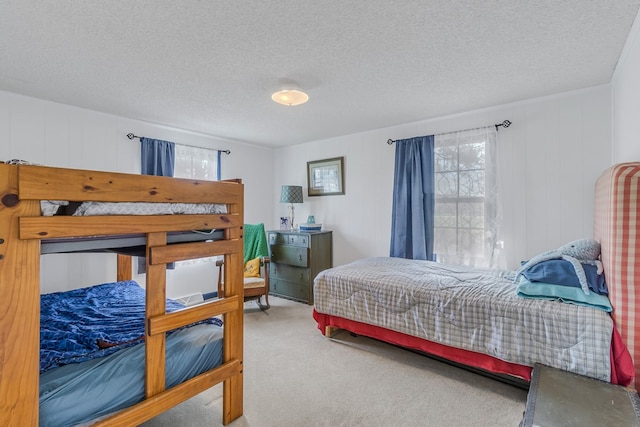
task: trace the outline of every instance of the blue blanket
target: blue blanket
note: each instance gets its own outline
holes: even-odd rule
[[[533,298],[560,301],[566,303],[585,306],[603,310],[607,312],[612,312],[612,306],[609,299],[606,295],[602,295],[592,292],[588,295],[584,294],[584,291],[579,287],[566,286],[541,282],[532,282],[521,276],[517,285],[517,295],[524,298]]]
[[[40,372],[71,363],[76,363],[107,355],[142,342],[144,338],[145,328],[144,322],[145,314],[145,290],[132,280],[99,285],[70,291],[41,295]],[[179,303],[168,298],[166,308],[168,313],[185,307]],[[204,322],[222,326],[222,320],[212,317]]]

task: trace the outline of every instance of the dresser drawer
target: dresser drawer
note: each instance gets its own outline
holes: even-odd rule
[[[310,268],[296,267],[290,265],[270,263],[270,267],[269,274],[271,279],[277,278],[294,282],[309,284],[311,283],[311,277]]]
[[[286,244],[294,246],[307,247],[309,246],[309,237],[308,235],[300,234],[288,234],[290,235],[286,235]]]
[[[270,245],[270,252],[271,262],[281,264],[285,264],[300,267],[308,267],[308,248],[304,247],[277,245]]]
[[[286,245],[304,247],[309,247],[309,236],[302,234],[273,233],[269,233],[269,245]]]
[[[310,286],[305,284],[296,283],[283,280],[270,278],[270,293],[277,295],[279,295],[306,302],[310,302],[311,300]]]

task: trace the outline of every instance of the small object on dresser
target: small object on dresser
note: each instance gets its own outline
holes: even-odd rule
[[[280,217],[280,230],[290,230],[292,229],[290,221],[291,220],[290,217]]]
[[[306,224],[299,224],[299,231],[304,231],[308,232],[321,231],[322,225],[323,224],[308,223],[304,223]]]

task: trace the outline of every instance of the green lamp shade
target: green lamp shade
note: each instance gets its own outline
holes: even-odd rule
[[[301,186],[287,185],[282,185],[281,192],[281,196],[280,203],[303,203],[303,194]]]

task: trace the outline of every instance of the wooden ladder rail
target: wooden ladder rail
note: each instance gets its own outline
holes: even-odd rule
[[[40,215],[40,203],[34,200],[19,201],[18,192],[18,166],[0,164],[0,292],[3,296],[0,300],[0,426],[38,426],[39,398],[40,291],[40,239],[21,240],[19,234],[19,219],[23,216],[33,216]]]

